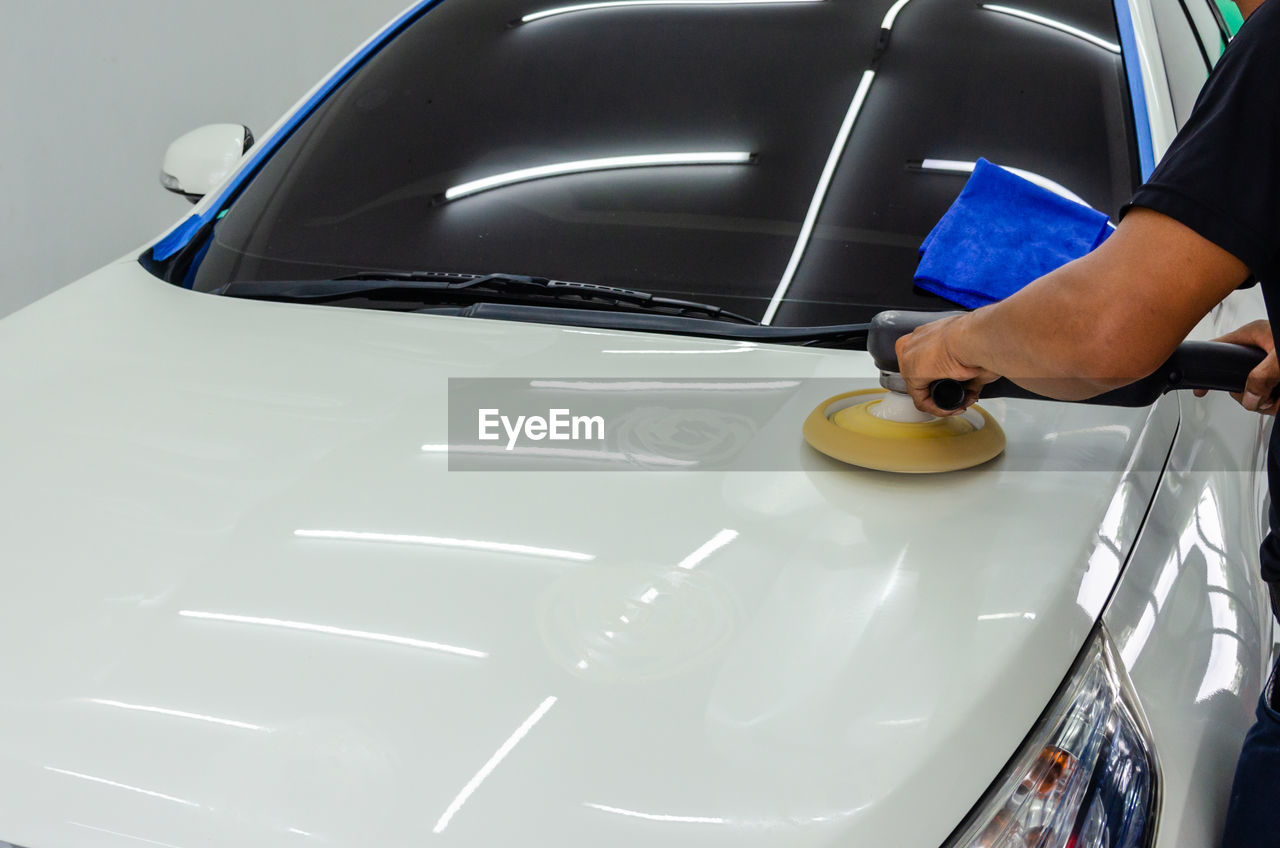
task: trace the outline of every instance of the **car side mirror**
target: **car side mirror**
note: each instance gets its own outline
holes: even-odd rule
[[[184,196],[194,204],[222,183],[233,171],[243,156],[254,145],[254,137],[248,127],[235,124],[212,124],[199,128],[180,137],[169,146],[164,157],[160,181],[168,191]]]

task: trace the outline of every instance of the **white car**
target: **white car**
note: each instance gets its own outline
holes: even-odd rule
[[[0,322],[0,553],[5,585],[0,597],[0,838],[28,848],[375,846],[1202,846],[1216,844],[1236,756],[1272,655],[1271,615],[1255,560],[1265,524],[1264,423],[1223,396],[1170,395],[1142,410],[1016,399],[985,402],[1009,438],[1004,456],[971,471],[913,478],[840,466],[801,441],[802,415],[835,390],[878,378],[858,345],[795,346],[758,329],[860,323],[885,308],[946,309],[910,283],[918,246],[981,155],[1114,215],[1170,141],[1228,36],[1218,7],[1203,0],[623,0],[557,7],[542,0],[447,0],[417,4],[362,47],[256,143],[238,126],[204,128],[171,148],[164,183],[200,202],[157,241]],[[464,388],[489,385],[697,399],[643,432],[466,454],[448,428]],[[692,442],[720,440],[741,395],[774,391],[763,419],[734,414],[767,434],[768,456],[749,466],[701,466]],[[1195,331],[1208,339],[1262,314],[1257,290],[1241,289]]]

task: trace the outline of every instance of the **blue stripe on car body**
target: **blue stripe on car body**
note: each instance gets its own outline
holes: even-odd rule
[[[1116,14],[1135,122],[1142,179],[1147,181],[1155,167],[1154,145],[1136,33],[1131,11],[1127,0],[1114,0]]]
[[[192,214],[153,245],[151,252],[154,261],[165,261],[185,247],[202,227],[219,216],[230,197],[241,187],[293,132],[305,120],[339,87],[361,66],[401,32],[442,0],[421,0],[388,25],[345,63],[331,74],[310,98],[292,113],[279,130],[258,146],[251,159],[223,191],[216,203],[210,205],[203,214]]]

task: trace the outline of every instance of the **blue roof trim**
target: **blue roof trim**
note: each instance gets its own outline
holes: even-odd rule
[[[365,62],[421,15],[443,0],[421,0],[388,25],[357,53],[330,75],[310,98],[292,113],[278,131],[256,148],[250,161],[242,167],[235,179],[225,188],[215,203],[211,204],[202,214],[189,216],[152,246],[152,258],[157,261],[169,259],[188,244],[200,228],[217,216],[233,193],[239,189],[294,131],[297,127]]]
[[[1114,0],[1114,3],[1135,120],[1141,175],[1144,182],[1149,179],[1155,167],[1154,145],[1135,28],[1128,0]]]

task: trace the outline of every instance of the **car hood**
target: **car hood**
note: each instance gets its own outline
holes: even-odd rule
[[[1041,712],[1097,618],[1136,534],[1176,427],[1176,405],[1136,411],[1029,402],[990,402],[1018,462],[920,479],[840,467],[795,439],[793,470],[770,472],[450,472],[446,455],[422,448],[446,442],[446,379],[462,376],[874,377],[867,355],[470,320],[237,301],[179,290],[121,262],[0,322],[0,392],[6,413],[0,452],[0,629],[9,648],[0,655],[0,838],[28,845],[502,845],[939,845],[981,795]]]

